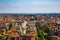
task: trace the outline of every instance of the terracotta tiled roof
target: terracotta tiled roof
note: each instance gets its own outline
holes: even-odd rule
[[[4,19],[8,22],[11,22],[11,18],[6,18]]]
[[[20,34],[20,36],[30,36],[34,37],[36,35],[34,34]]]
[[[53,38],[59,38],[59,36],[50,36]]]
[[[18,37],[19,37],[19,34],[17,33],[8,34],[11,36],[9,37],[15,37],[13,38]]]

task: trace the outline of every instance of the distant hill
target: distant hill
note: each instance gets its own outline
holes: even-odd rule
[[[8,15],[6,16],[11,15],[18,16],[22,15],[26,16],[30,16],[34,15],[32,16],[41,15],[55,15],[60,16],[60,13],[0,13],[0,15]]]

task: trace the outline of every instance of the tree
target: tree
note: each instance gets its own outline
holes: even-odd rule
[[[10,23],[9,28],[10,30],[13,25],[12,24],[12,23]]]
[[[44,31],[40,30],[40,27],[38,23],[35,24],[37,25],[35,25],[37,29],[37,34],[38,34],[36,38],[36,40],[44,40],[43,32]]]
[[[52,31],[50,26],[46,24],[45,24],[41,27],[44,29],[42,29],[44,33],[44,36],[46,40],[51,40],[53,39],[49,36],[52,36]]]
[[[2,34],[0,32],[0,40],[2,39]]]
[[[49,36],[52,36],[52,32],[50,26],[45,24],[43,26],[39,26],[39,23],[35,23],[37,24],[35,25],[37,29],[37,34],[38,34],[36,38],[36,40],[51,40],[53,39]]]

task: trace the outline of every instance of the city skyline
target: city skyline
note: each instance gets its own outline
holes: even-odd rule
[[[0,13],[60,13],[60,0],[0,0]]]

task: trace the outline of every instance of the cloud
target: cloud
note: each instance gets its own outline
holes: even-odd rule
[[[5,4],[1,3],[0,6],[1,10],[0,8],[0,13],[38,13],[51,12],[60,12],[60,3],[58,2],[17,2],[13,3]],[[3,4],[3,5],[2,6],[2,4]],[[1,9],[1,7],[2,7],[2,8]]]
[[[60,5],[60,2],[17,2],[15,3],[10,3],[10,5],[14,6],[25,5]]]

